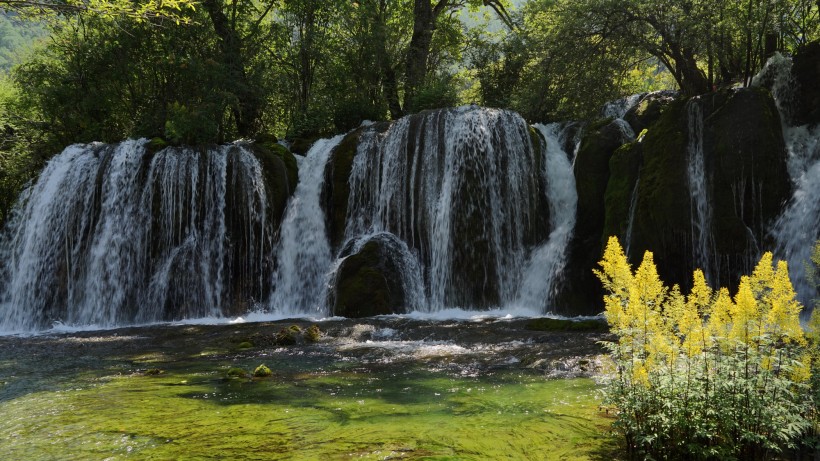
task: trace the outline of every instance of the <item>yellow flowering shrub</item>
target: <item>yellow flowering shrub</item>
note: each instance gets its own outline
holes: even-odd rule
[[[751,275],[742,277],[736,294],[732,297],[727,288],[711,289],[702,271],[694,271],[691,291],[685,296],[678,286],[667,288],[659,278],[651,252],[647,252],[638,268],[633,271],[617,239],[612,237],[595,273],[606,289],[604,314],[617,341],[606,343],[615,365],[608,377],[604,400],[619,409],[615,427],[624,436],[630,455],[664,459],[761,459],[794,447],[812,429],[811,419],[816,410],[809,384],[812,377],[813,358],[799,319],[802,306],[796,299],[785,261],[774,262],[771,252],[764,254]]]

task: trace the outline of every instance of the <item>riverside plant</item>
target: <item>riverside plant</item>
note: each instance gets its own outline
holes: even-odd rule
[[[640,266],[633,272],[617,239],[611,236],[597,274],[605,289],[605,315],[616,341],[606,343],[613,365],[605,377],[604,403],[618,409],[614,429],[624,437],[629,458],[666,459],[730,459],[759,460],[786,455],[815,442],[811,437],[817,426],[817,408],[811,387],[812,367],[817,368],[817,338],[805,335],[798,318],[803,305],[796,301],[786,263],[781,261],[774,265],[771,253],[764,254],[751,276],[743,276],[733,299],[725,287],[715,291],[707,285],[702,271],[695,270],[692,291],[685,297],[677,285],[669,289],[659,278],[651,252],[646,252]]]

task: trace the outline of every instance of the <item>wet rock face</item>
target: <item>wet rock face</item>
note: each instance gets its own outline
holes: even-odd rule
[[[601,236],[603,232],[605,216],[604,198],[610,176],[610,158],[619,147],[632,140],[629,126],[622,120],[605,119],[590,125],[585,131],[575,162],[575,173],[578,195],[577,221],[574,236],[570,244],[566,281],[558,296],[556,305],[561,313],[572,314],[584,314],[600,311],[600,300],[603,294],[599,283],[591,271],[601,254]]]
[[[406,308],[406,295],[403,283],[400,244],[394,236],[370,239],[357,250],[352,241],[342,252],[342,257],[347,256],[341,263],[338,269],[335,283],[331,295],[332,312],[334,316],[357,318],[398,313],[404,313]]]
[[[773,101],[766,90],[759,88],[750,88],[726,94],[716,95],[713,99],[714,108],[710,118],[710,129],[705,135],[706,150],[713,152],[713,198],[716,252],[731,259],[744,258],[744,254],[750,249],[764,244],[771,224],[778,216],[782,206],[790,196],[790,184],[786,164],[786,152],[779,115]]]
[[[626,248],[629,240],[629,224],[632,201],[638,179],[642,161],[642,143],[633,142],[624,145],[617,149],[609,160],[610,175],[605,194],[605,221],[602,236],[604,240],[611,236],[617,236]],[[606,242],[602,240],[602,248]]]
[[[656,122],[660,117],[663,110],[673,101],[679,96],[679,92],[665,90],[647,94],[632,108],[624,114],[624,120],[629,124],[636,134],[640,134],[642,130],[647,128]]]
[[[800,47],[794,57],[792,71],[792,75],[798,86],[798,95],[794,98],[795,106],[793,110],[793,125],[814,124],[820,123],[820,82],[820,46],[820,41],[814,41]]]
[[[714,278],[722,285],[735,286],[741,274],[751,270],[757,252],[765,246],[768,228],[789,196],[790,188],[786,165],[786,153],[779,116],[769,93],[764,89],[751,88],[704,95],[691,103],[699,103],[703,116],[703,143],[707,198],[711,216],[710,232],[714,264]],[[691,272],[695,266],[692,255],[693,228],[688,175],[690,137],[686,102],[681,101],[671,104],[658,121],[650,127],[641,145],[642,165],[636,207],[631,262],[638,263],[644,251],[653,251],[661,277],[669,284],[678,283],[685,291],[691,284]]]

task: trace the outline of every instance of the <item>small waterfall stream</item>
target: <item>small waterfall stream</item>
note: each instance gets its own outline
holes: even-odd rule
[[[689,186],[693,259],[695,267],[702,269],[707,280],[714,286],[718,286],[712,266],[711,258],[714,253],[712,240],[711,215],[711,207],[709,201],[709,192],[705,168],[703,138],[703,116],[698,99],[694,98],[687,103],[688,132],[689,138],[687,148],[689,157],[687,174]]]
[[[628,221],[625,238],[625,253],[628,258],[631,253],[631,249],[633,234],[633,227],[637,205],[638,193],[640,182],[640,176],[636,181],[636,182],[631,193],[629,210],[628,213]]]
[[[323,302],[332,258],[330,245],[326,236],[325,217],[320,201],[326,165],[333,149],[340,143],[344,136],[338,135],[331,139],[323,139],[316,142],[301,161],[299,168],[299,183],[286,211],[285,217],[280,230],[280,239],[276,251],[278,265],[272,283],[274,289],[269,304],[274,311],[287,314],[304,313],[325,314]]]
[[[516,304],[523,307],[539,306],[543,309],[549,307],[554,298],[556,289],[566,263],[567,248],[575,226],[578,196],[572,166],[567,155],[561,147],[561,128],[559,124],[542,125],[537,123],[535,127],[541,134],[545,144],[543,150],[545,157],[543,173],[547,187],[545,193],[548,200],[551,220],[549,239],[533,251],[526,266]]]

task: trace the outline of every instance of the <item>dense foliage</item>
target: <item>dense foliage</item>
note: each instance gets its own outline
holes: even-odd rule
[[[387,120],[425,109],[469,103],[514,109],[532,122],[596,117],[603,102],[634,92],[677,87],[690,94],[704,92],[719,84],[745,83],[775,48],[789,52],[820,35],[820,3],[814,0],[743,1],[660,0],[354,0],[264,0],[144,1],[96,0],[91,2],[0,0],[0,70],[18,64],[0,84],[2,185],[0,212],[47,158],[73,142],[112,141],[128,137],[159,137],[170,143],[205,143],[272,135],[307,140],[357,127],[363,120]],[[7,17],[36,19],[31,28],[47,31],[51,36],[25,53],[20,52],[33,38],[7,26]]]
[[[734,299],[724,287],[715,292],[707,285],[701,271],[695,270],[693,290],[685,297],[676,285],[669,290],[658,277],[651,252],[647,252],[640,266],[633,273],[617,240],[614,236],[609,242],[597,275],[607,291],[605,316],[618,341],[607,343],[614,366],[606,391],[606,402],[618,408],[616,428],[624,437],[631,456],[647,456],[653,459],[763,459],[798,448],[807,435],[817,428],[817,407],[811,391],[812,367],[817,368],[818,331],[812,330],[808,339],[801,328],[799,317],[802,305],[796,301],[785,262],[781,261],[774,266],[771,253],[764,254],[751,276],[743,276]]]

